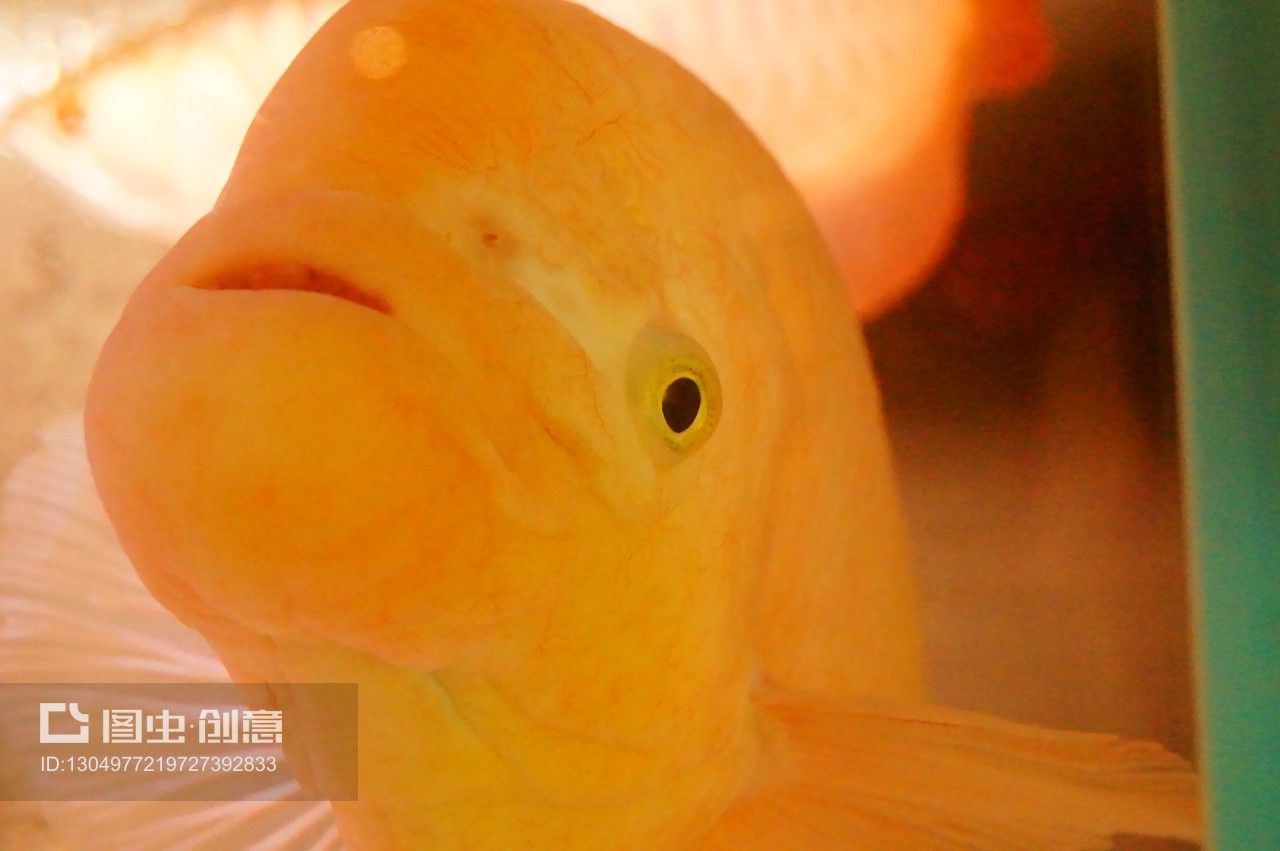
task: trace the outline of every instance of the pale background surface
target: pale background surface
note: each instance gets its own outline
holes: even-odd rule
[[[948,264],[926,290],[869,330],[917,547],[933,681],[939,700],[1025,720],[1157,739],[1186,754],[1193,749],[1184,567],[1163,239],[1158,107],[1152,2],[1060,0],[1049,4],[1059,39],[1059,67],[1045,86],[1016,102],[982,109],[975,128],[973,213]],[[87,217],[21,162],[0,157],[0,473],[6,472],[41,423],[79,408],[93,355],[131,288],[165,247]],[[0,828],[0,848],[36,848],[25,810],[0,804],[0,825],[8,817],[13,833]]]

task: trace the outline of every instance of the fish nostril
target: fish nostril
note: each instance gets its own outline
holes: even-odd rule
[[[195,286],[200,289],[261,291],[265,290],[304,291],[335,297],[391,316],[393,312],[389,301],[380,294],[363,289],[345,278],[305,264],[263,263],[221,273]]]

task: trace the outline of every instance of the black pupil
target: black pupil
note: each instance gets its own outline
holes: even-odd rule
[[[662,412],[667,425],[674,433],[679,434],[687,430],[695,420],[701,407],[701,392],[697,382],[687,377],[680,377],[671,382],[664,391],[662,402]]]

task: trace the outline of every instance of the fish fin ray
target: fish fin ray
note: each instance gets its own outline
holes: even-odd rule
[[[780,695],[760,702],[778,759],[767,764],[769,780],[734,803],[712,830],[706,848],[852,848],[894,851],[941,849],[1110,848],[1115,834],[1147,834],[1197,842],[1200,836],[1197,779],[1187,761],[1155,744],[1125,740],[1113,735],[1059,731],[1011,722],[978,713],[934,707],[901,710],[849,701],[836,703]]]

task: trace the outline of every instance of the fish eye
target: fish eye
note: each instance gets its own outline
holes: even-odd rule
[[[716,372],[706,351],[689,336],[669,328],[649,326],[637,336],[628,363],[628,394],[642,433],[659,463],[670,464],[686,456],[707,440],[717,425],[720,411],[720,389]]]

